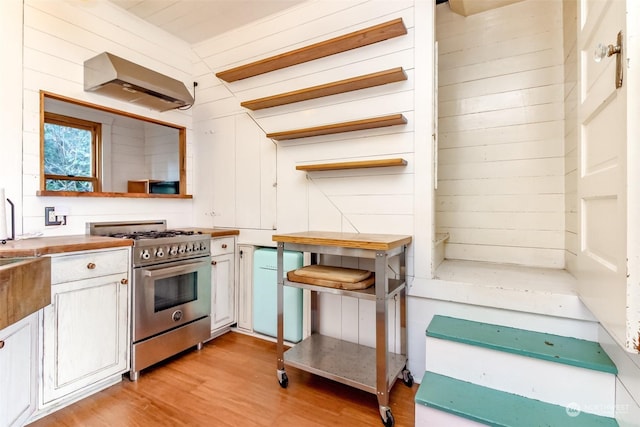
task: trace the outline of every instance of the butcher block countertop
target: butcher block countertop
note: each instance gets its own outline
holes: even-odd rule
[[[9,241],[5,244],[0,244],[0,257],[21,257],[40,256],[68,252],[131,246],[133,244],[133,240],[99,236],[83,235],[70,235],[66,236],[43,237],[20,240]]]
[[[65,236],[43,237],[12,241],[10,240],[5,244],[0,244],[0,258],[13,257],[28,257],[48,255],[69,252],[101,249],[132,246],[134,240],[102,236],[84,235],[71,235]],[[233,229],[201,228],[180,228],[186,230],[190,230],[207,234],[211,234],[212,237],[219,237],[239,234],[239,230]]]
[[[240,230],[236,229],[209,228],[194,227],[190,228],[183,229],[189,231],[200,232],[204,234],[209,234],[213,237],[222,237],[226,236],[239,235],[239,231]]]
[[[331,246],[362,249],[387,250],[403,245],[408,244],[412,241],[412,236],[408,235],[381,234],[332,232],[318,231],[309,231],[286,234],[277,234],[272,236],[272,240],[278,242],[300,244]]]

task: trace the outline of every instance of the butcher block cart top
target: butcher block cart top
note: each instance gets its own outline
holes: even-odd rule
[[[382,423],[386,427],[394,426],[394,420],[389,404],[389,392],[396,379],[401,376],[406,386],[413,386],[413,378],[406,367],[406,282],[405,277],[406,249],[413,239],[408,235],[349,233],[318,231],[273,235],[272,240],[277,243],[278,258],[277,333],[277,375],[280,385],[285,389],[288,385],[288,378],[285,371],[285,364],[376,394]],[[284,348],[283,295],[283,286],[292,286],[316,292],[326,292],[375,301],[375,348],[322,335],[313,331],[311,335],[285,352]],[[285,249],[311,253],[312,263],[316,263],[319,255],[333,255],[374,259],[375,286],[360,290],[352,290],[287,280],[287,272],[283,271],[283,256]],[[395,298],[399,298],[400,322],[400,353],[390,352],[388,344],[388,303]],[[391,278],[387,267],[390,259],[398,256],[399,272]]]

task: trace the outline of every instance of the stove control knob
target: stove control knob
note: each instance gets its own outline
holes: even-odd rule
[[[183,254],[184,254],[186,250],[185,245],[180,245],[178,249],[178,253]]]
[[[190,243],[186,245],[186,252],[189,253],[193,250],[193,245]]]
[[[141,253],[141,258],[147,260],[150,258],[150,254],[148,249],[144,249]]]
[[[163,248],[158,248],[156,251],[156,257],[160,258],[164,257],[165,254]]]
[[[169,251],[169,254],[173,256],[175,256],[178,252],[178,247],[176,246],[172,246]]]

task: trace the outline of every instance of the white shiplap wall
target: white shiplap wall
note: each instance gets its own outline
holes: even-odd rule
[[[565,259],[567,271],[575,272],[577,255],[579,248],[577,222],[577,176],[578,172],[577,155],[578,132],[577,123],[578,90],[577,79],[577,0],[564,0],[562,9],[563,17],[563,39],[565,78],[564,82],[565,112],[564,145],[565,159],[565,246],[566,252]]]
[[[178,145],[179,134],[178,130],[172,128],[147,124],[145,127],[145,152],[144,152],[147,177],[151,176],[158,180],[179,181],[180,177],[179,158],[179,143]]]
[[[0,7],[0,41],[0,53],[5,60],[3,62],[0,83],[0,93],[2,97],[0,104],[0,125],[2,129],[2,139],[0,143],[1,160],[0,175],[0,188],[5,189],[5,197],[10,199],[16,206],[16,217],[21,219],[22,213],[22,120],[22,40],[23,36],[22,25],[22,0],[5,0]],[[11,230],[9,221],[7,221],[7,229]],[[22,230],[18,224],[17,231]],[[7,214],[7,220],[11,216]]]
[[[23,165],[22,206],[23,210],[22,223],[18,225],[18,232],[42,231],[46,235],[83,234],[86,221],[107,221],[145,219],[167,219],[170,226],[191,226],[192,200],[146,200],[111,198],[76,198],[36,197],[39,188],[39,91],[43,90],[176,124],[187,127],[187,190],[191,191],[192,184],[191,131],[191,112],[175,111],[160,113],[83,90],[83,61],[103,52],[107,51],[182,81],[190,88],[192,81],[192,57],[189,45],[127,13],[109,2],[93,1],[89,2],[24,0],[24,14],[23,115],[23,135],[22,145]],[[69,209],[68,226],[44,228],[44,206],[63,206]]]
[[[150,176],[145,166],[145,144],[144,125],[138,122],[133,123],[125,118],[116,118],[111,128],[111,148],[109,152],[111,160],[112,169],[111,180],[111,188],[103,187],[103,191],[127,192],[127,180],[141,180],[146,179]]]
[[[213,122],[219,125],[224,117],[250,115],[264,133],[314,126],[402,112],[408,120],[408,125],[373,130],[279,142],[277,148],[278,191],[277,198],[277,232],[288,232],[312,229],[413,234],[414,102],[413,1],[349,1],[311,1],[270,18],[194,46],[194,51],[201,59],[195,66],[200,84],[198,105],[194,110],[194,128],[197,135],[205,135]],[[383,42],[232,83],[225,83],[214,77],[215,72],[305,46],[400,17],[402,17],[409,34]],[[379,87],[252,112],[241,108],[239,102],[391,68],[401,65],[407,72],[408,80]],[[297,164],[370,159],[385,157],[405,157],[409,163],[406,168],[332,172],[308,174],[294,170]],[[217,139],[215,134],[209,140],[210,144],[228,144],[231,131],[217,130],[221,137]],[[213,182],[214,196],[218,187],[227,184]],[[228,129],[235,125],[230,120]]]
[[[425,278],[430,274],[428,256],[431,236],[429,207],[431,194],[431,72],[432,38],[425,27],[432,29],[432,4],[426,0],[391,1],[363,0],[329,1],[310,1],[264,20],[194,46],[194,51],[199,58],[195,65],[199,87],[199,101],[194,110],[195,152],[204,154],[232,150],[237,142],[237,121],[249,116],[263,133],[290,130],[402,112],[408,121],[408,125],[277,142],[277,233],[313,230],[377,233],[409,234],[418,237],[411,249],[428,254],[419,262]],[[319,42],[397,18],[402,18],[408,31],[407,35],[232,83],[221,82],[214,76],[216,72]],[[258,98],[384,70],[402,66],[408,75],[408,80],[378,87],[251,112],[239,106],[242,101]],[[374,305],[348,298],[333,298],[323,295],[319,304],[331,311],[324,313],[320,327],[323,333],[371,345],[375,344]],[[297,164],[373,159],[400,156],[408,161],[407,167],[306,173],[294,170]],[[230,197],[234,184],[233,168],[226,164],[224,174],[215,174],[212,184],[213,201],[195,201],[195,218],[209,225],[223,219],[214,215],[212,219],[198,213],[217,203],[215,197]],[[272,230],[243,230],[238,238],[244,243],[271,245]],[[329,261],[351,267],[364,267],[353,260],[340,258]],[[238,156],[251,156],[249,147],[243,152],[236,151],[228,156],[239,167]],[[261,180],[258,170],[247,168],[242,172]],[[416,41],[416,19],[421,20],[421,39]],[[411,254],[408,259],[409,276],[415,271]],[[254,151],[259,151],[263,141],[256,137]],[[418,67],[424,82],[415,82]],[[392,307],[390,314],[392,323],[397,321]]]
[[[445,258],[559,268],[564,268],[564,113],[562,25],[562,3],[558,0],[543,1],[527,0],[512,5],[466,17],[454,14],[446,3],[436,7],[436,35],[439,45],[439,116],[438,189],[436,195],[436,230],[450,235],[445,247]]]

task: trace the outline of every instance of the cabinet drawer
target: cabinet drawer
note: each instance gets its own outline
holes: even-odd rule
[[[53,256],[51,266],[51,285],[55,284],[98,277],[107,275],[127,272],[130,264],[129,249],[119,249],[117,250],[77,253],[73,255],[69,255]]]
[[[211,255],[214,256],[223,254],[234,253],[235,249],[235,237],[225,237],[221,238],[212,239],[211,244]]]

